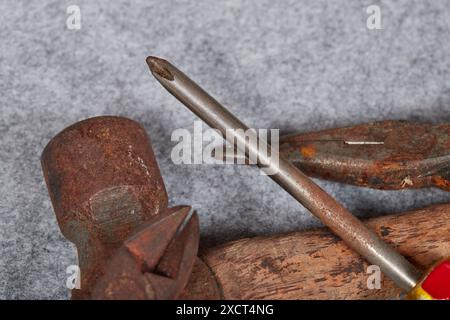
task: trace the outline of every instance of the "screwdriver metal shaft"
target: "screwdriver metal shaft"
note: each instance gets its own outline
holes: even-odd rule
[[[237,118],[187,76],[166,60],[155,57],[148,57],[147,62],[154,77],[174,96],[211,127],[219,130],[233,146],[237,141],[237,147],[251,159],[257,159],[257,164],[272,173],[269,176],[318,218],[336,234],[343,239],[346,244],[364,257],[372,264],[378,265],[384,273],[403,289],[409,292],[419,281],[421,274],[415,267],[396,251],[388,245],[339,203],[293,165],[283,158],[274,150],[268,155],[259,151],[264,143],[267,151],[272,149],[259,136],[257,140],[247,138],[244,131],[249,128]]]

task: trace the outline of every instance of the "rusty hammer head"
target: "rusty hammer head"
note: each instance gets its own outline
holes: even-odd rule
[[[121,117],[104,116],[89,119],[79,122],[65,129],[52,139],[44,149],[41,160],[46,182],[60,228],[65,237],[77,246],[81,275],[81,290],[73,290],[73,298],[90,298],[97,281],[106,274],[115,272],[122,267],[130,268],[129,263],[123,264],[124,260],[135,261],[135,271],[141,275],[150,273],[156,269],[165,269],[158,264],[161,260],[168,261],[177,266],[169,265],[166,276],[172,279],[177,278],[173,271],[184,261],[184,266],[189,273],[196,255],[198,243],[198,221],[194,219],[194,223],[186,224],[179,217],[186,218],[190,207],[181,207],[176,210],[167,208],[168,202],[166,190],[146,132],[139,124],[129,119]],[[184,240],[175,240],[182,225],[191,225],[191,242]],[[172,230],[172,235],[166,239],[155,237],[155,230]],[[106,289],[101,292],[96,288],[97,297],[101,297],[109,285],[103,279],[101,287]],[[191,251],[187,257],[183,251],[187,242]],[[153,292],[147,299],[158,295],[147,287],[147,292]],[[168,254],[179,258],[162,259]],[[178,243],[176,252],[168,252]],[[176,214],[179,219],[170,219],[170,215]],[[118,297],[117,291],[112,293],[111,297]],[[158,229],[151,223],[158,223]],[[159,270],[159,274],[164,274],[164,270]],[[179,290],[179,284],[175,287]]]

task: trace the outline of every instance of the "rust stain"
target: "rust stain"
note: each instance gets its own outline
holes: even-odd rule
[[[314,145],[307,145],[305,146],[301,146],[300,148],[300,152],[303,157],[308,158],[312,158],[314,157],[316,153],[316,149]]]
[[[432,178],[434,184],[442,189],[450,192],[450,181],[446,179],[439,176],[437,176]]]

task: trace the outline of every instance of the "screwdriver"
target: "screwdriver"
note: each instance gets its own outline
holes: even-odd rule
[[[339,203],[291,163],[279,155],[277,150],[273,150],[264,139],[257,137],[257,139],[248,139],[244,132],[249,128],[192,80],[169,62],[160,58],[150,56],[146,60],[152,74],[168,91],[195,114],[211,127],[220,131],[227,141],[233,144],[237,141],[237,146],[249,159],[256,159],[256,165],[273,174],[267,175],[272,179],[317,217],[346,243],[350,247],[361,255],[372,264],[379,266],[381,270],[401,288],[407,292],[414,289],[421,279],[421,272],[414,267],[409,261],[388,245]],[[270,156],[259,150],[272,150]]]

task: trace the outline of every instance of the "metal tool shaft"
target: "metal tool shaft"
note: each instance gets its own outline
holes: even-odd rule
[[[262,145],[266,144],[266,150],[270,150],[265,140],[258,138],[256,141],[247,137],[244,131],[249,128],[183,73],[167,61],[156,57],[148,57],[147,62],[153,75],[168,91],[211,127],[219,130],[230,143],[235,144],[251,159],[256,159],[259,166],[264,167],[273,174],[268,176],[277,183],[317,217],[336,234],[344,240],[347,245],[367,259],[370,263],[378,265],[385,274],[404,290],[409,291],[417,284],[420,278],[420,272],[401,255],[389,246],[334,199],[293,165],[281,157],[274,150],[269,156],[259,151]],[[278,161],[273,161],[278,157]]]

